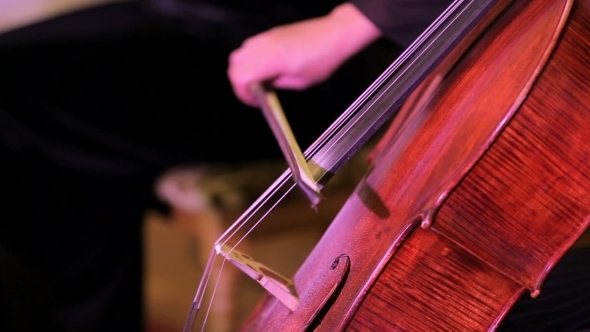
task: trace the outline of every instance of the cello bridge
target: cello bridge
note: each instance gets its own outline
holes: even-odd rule
[[[217,244],[215,247],[216,252],[230,262],[239,269],[257,282],[266,290],[274,296],[292,311],[299,305],[299,298],[296,294],[293,281],[285,277],[240,251],[227,245]]]

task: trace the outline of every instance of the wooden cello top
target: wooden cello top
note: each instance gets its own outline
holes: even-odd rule
[[[422,109],[413,110],[393,127],[396,133],[374,159],[374,166],[336,218],[322,239],[295,276],[295,285],[301,295],[302,307],[292,312],[270,297],[263,300],[243,330],[314,330],[404,331],[487,330],[495,327],[520,295],[527,291],[537,296],[548,272],[588,226],[590,218],[590,145],[585,138],[590,134],[590,102],[587,97],[590,85],[588,60],[590,3],[581,1],[521,2],[512,6],[483,36],[446,78]],[[348,257],[350,266],[336,294],[328,299],[321,291],[331,263],[343,254]],[[299,315],[303,311],[318,314],[314,320]]]

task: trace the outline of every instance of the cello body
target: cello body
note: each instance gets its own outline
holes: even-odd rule
[[[410,97],[373,153],[370,169],[292,280],[301,303],[292,311],[270,295],[264,297],[241,330],[246,331],[493,331],[522,295],[543,296],[542,284],[552,268],[587,228],[590,222],[590,26],[590,1],[508,1],[452,59],[443,63]]]

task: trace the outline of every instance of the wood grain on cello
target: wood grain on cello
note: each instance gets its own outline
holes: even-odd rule
[[[479,331],[494,330],[516,300],[527,291],[533,296],[543,296],[542,284],[550,270],[586,229],[590,222],[590,104],[590,56],[590,3],[586,1],[513,1],[475,40],[427,99],[391,126],[391,133],[372,159],[373,166],[294,277],[295,287],[300,294],[311,294],[300,299],[302,308],[317,315],[314,319],[290,310],[271,296],[265,297],[242,328],[246,331],[457,331]],[[347,256],[349,270],[335,293],[327,301],[324,293],[309,291],[320,287],[335,259]]]

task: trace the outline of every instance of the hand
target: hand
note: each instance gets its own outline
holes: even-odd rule
[[[380,36],[381,32],[352,4],[346,3],[337,7],[328,15],[274,28],[245,40],[241,47],[231,53],[229,59],[228,76],[237,97],[246,104],[254,107],[258,106],[256,101],[250,90],[253,83],[269,82],[276,88],[301,90],[325,80],[342,64],[349,58]]]

